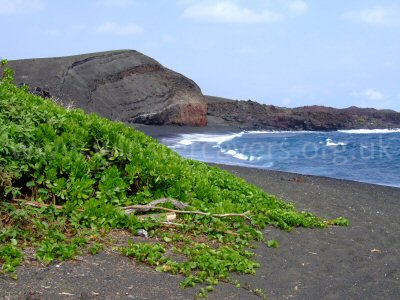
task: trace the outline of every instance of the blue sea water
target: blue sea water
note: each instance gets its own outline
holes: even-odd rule
[[[207,134],[186,134],[162,139],[162,142],[185,157],[197,160],[208,162],[282,171],[344,179],[389,186],[400,187],[400,129],[394,130],[353,130],[329,132],[286,132],[246,131],[235,133]]]

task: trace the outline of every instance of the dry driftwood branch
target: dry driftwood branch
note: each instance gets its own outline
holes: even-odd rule
[[[167,198],[162,198],[153,201],[147,204],[149,205],[146,206],[156,206],[159,204],[165,203],[169,203],[173,204],[174,207],[181,210],[185,209],[188,205],[187,204],[173,199]],[[152,209],[142,207],[144,208],[139,208],[133,209],[137,212],[146,212],[151,210]]]
[[[166,227],[183,227],[184,225],[185,224],[171,222],[169,221],[165,222],[160,222],[160,224],[162,224]]]
[[[138,215],[137,217],[140,221],[144,220],[148,218],[153,218],[158,220],[162,220],[168,222],[172,221],[176,219],[176,213],[170,212],[166,213],[151,214],[143,215]]]
[[[249,211],[242,213],[237,213],[217,214],[211,214],[199,211],[188,211],[171,209],[162,207],[147,205],[130,205],[132,206],[123,207],[123,210],[128,211],[133,210],[135,211],[145,209],[148,211],[151,210],[162,210],[170,212],[178,213],[183,214],[194,214],[208,216],[219,218],[230,217],[245,217],[250,214],[250,211]]]

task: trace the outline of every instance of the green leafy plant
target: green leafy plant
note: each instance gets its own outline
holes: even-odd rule
[[[278,241],[274,240],[268,240],[266,243],[266,245],[270,248],[278,248],[279,246],[279,245]]]
[[[46,239],[39,243],[38,246],[36,256],[38,259],[46,263],[49,263],[56,259],[65,260],[73,258],[75,256],[77,249],[77,245],[73,244],[61,242],[58,240],[50,239]]]
[[[0,262],[2,266],[1,267],[2,272],[9,272],[13,273],[15,272],[15,268],[21,264],[23,255],[20,249],[18,249],[16,240],[12,240],[12,242],[8,244],[1,246],[0,247]],[[15,278],[15,273],[14,276]]]
[[[89,249],[89,252],[93,255],[98,254],[103,248],[104,250],[104,245],[96,242],[94,243],[93,244]]]
[[[341,226],[349,226],[350,224],[349,220],[346,219],[342,217],[340,217],[335,219],[334,219],[328,222],[328,224],[332,225]]]
[[[0,232],[2,270],[13,272],[16,265],[22,263],[22,251],[25,246],[36,247],[36,258],[46,263],[72,258],[86,248],[93,254],[102,249],[92,237],[114,229],[123,229],[135,234],[140,229],[148,230],[150,237],[157,238],[159,243],[133,243],[119,250],[124,254],[153,266],[159,271],[185,275],[182,287],[194,286],[199,283],[208,285],[201,288],[198,296],[206,296],[221,279],[229,282],[230,273],[254,274],[258,264],[251,259],[253,242],[263,238],[261,231],[267,224],[287,230],[297,227],[317,227],[322,228],[332,225],[348,225],[348,221],[343,218],[324,220],[308,212],[299,212],[294,206],[279,199],[227,172],[200,162],[186,159],[149,137],[122,123],[113,122],[93,114],[86,114],[80,109],[66,109],[48,100],[29,94],[27,87],[19,88],[13,84],[13,71],[7,67],[6,61],[2,61],[2,74],[0,82],[0,167],[0,219],[3,225]],[[204,215],[192,214],[179,214],[172,228],[153,218],[138,219],[135,214],[128,215],[120,208],[131,205],[142,205],[164,196],[186,203],[187,209],[201,211]],[[250,212],[246,217],[215,218],[212,214],[241,213]],[[171,252],[184,257],[186,261],[178,262],[170,257]]]

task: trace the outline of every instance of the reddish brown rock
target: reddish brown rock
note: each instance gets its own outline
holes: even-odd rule
[[[197,126],[195,125],[203,126],[207,126],[207,107],[202,104],[194,103],[188,104],[178,104],[177,115],[170,117],[171,123],[183,125],[188,125]]]

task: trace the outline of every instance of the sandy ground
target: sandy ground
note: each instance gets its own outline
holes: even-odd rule
[[[400,189],[333,179],[229,166],[220,166],[239,176],[271,193],[296,204],[299,209],[313,212],[323,217],[332,218],[343,216],[351,221],[351,227],[335,227],[323,230],[315,229],[295,229],[289,233],[270,227],[266,228],[264,232],[267,238],[279,240],[280,247],[276,249],[268,248],[261,243],[256,250],[256,259],[262,265],[255,276],[239,276],[243,289],[229,284],[220,284],[208,299],[258,299],[249,290],[262,287],[271,299],[400,299]],[[16,282],[6,276],[0,276],[0,299],[191,299],[195,297],[196,289],[180,289],[179,284],[181,277],[158,273],[147,267],[110,251],[106,251],[98,255],[81,257],[77,260],[43,266],[22,267],[18,270],[19,278]]]
[[[400,299],[400,189],[333,179],[235,167],[223,166],[227,170],[281,198],[295,203],[298,209],[314,212],[320,216],[328,218],[343,216],[349,219],[352,224],[348,227],[336,227],[324,230],[296,229],[289,233],[269,227],[265,231],[266,237],[277,239],[281,246],[275,251],[266,251],[260,247],[256,252],[262,265],[255,277],[246,279],[256,286],[262,286],[273,299]]]

